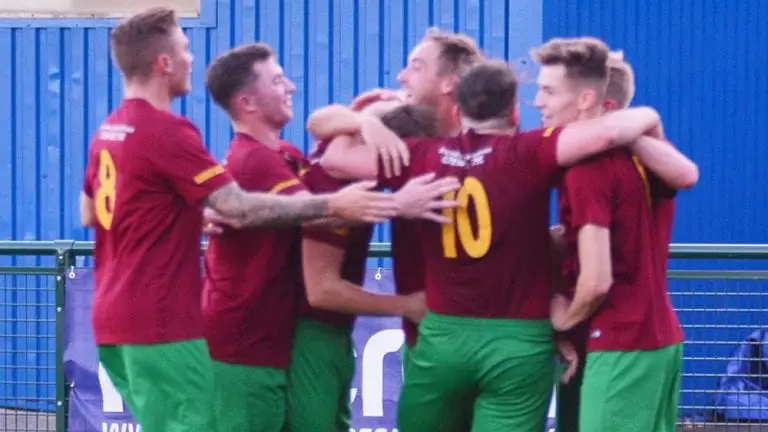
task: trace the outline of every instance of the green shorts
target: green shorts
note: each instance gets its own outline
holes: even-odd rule
[[[493,431],[544,432],[554,383],[556,361],[552,330],[549,321],[536,321],[458,317],[429,313],[420,324],[418,343],[409,350],[410,360],[398,407],[398,431],[403,432]]]
[[[675,432],[681,380],[682,358],[682,344],[676,344],[661,349],[645,351],[619,352],[600,351],[588,353],[581,394],[581,408],[579,416],[579,432]]]
[[[286,425],[286,370],[276,368],[241,365],[214,361],[213,365],[215,384],[215,407],[217,431],[260,432],[281,432]]]
[[[295,331],[290,366],[288,372],[288,429],[293,432],[305,431],[320,432],[349,432],[351,422],[350,391],[355,371],[355,362],[351,329],[331,325],[308,319],[298,321]]]
[[[102,345],[98,347],[99,359],[115,387],[121,395],[134,418],[142,427],[144,432],[208,432],[214,429],[214,418],[212,394],[214,385],[211,363],[206,343],[201,339],[188,341],[160,344],[138,345]]]

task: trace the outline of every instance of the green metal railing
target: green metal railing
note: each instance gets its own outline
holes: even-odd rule
[[[54,241],[0,241],[0,314],[0,431],[67,431],[67,387],[64,376],[64,307],[67,280],[77,264],[77,257],[93,256],[93,243],[67,240]],[[695,364],[702,362],[717,363],[716,370],[724,369],[728,351],[737,345],[744,328],[768,326],[768,289],[765,282],[768,278],[768,270],[696,268],[692,270],[671,270],[669,274],[673,298],[687,334],[695,335],[686,342],[686,360]],[[768,245],[708,244],[678,244],[670,246],[673,260],[686,259],[695,263],[713,260],[768,262]],[[715,389],[685,389],[681,407],[693,413],[712,410],[710,395]],[[699,372],[686,372],[685,379],[710,387],[707,380],[716,380],[718,372]],[[722,323],[685,320],[698,314],[732,317],[743,314],[734,324],[732,319],[724,319]],[[389,243],[372,243],[370,251],[371,258],[386,258],[390,256]],[[723,333],[726,341],[700,334],[729,331],[739,332],[739,337]],[[720,348],[715,355],[701,350],[702,346]],[[714,298],[719,300],[708,303],[700,301]],[[724,306],[714,305],[722,301]],[[732,287],[734,281],[740,285]]]

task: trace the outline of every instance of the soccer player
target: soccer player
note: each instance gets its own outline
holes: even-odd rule
[[[389,100],[402,98],[407,103],[432,109],[437,117],[438,134],[445,137],[458,135],[461,131],[461,125],[455,90],[461,76],[473,65],[482,59],[482,55],[474,40],[465,35],[444,32],[432,27],[410,53],[407,65],[397,76],[402,90],[397,93],[391,90],[375,89],[360,96],[352,103],[352,108],[357,110],[373,100],[382,99]],[[408,294],[424,290],[423,260],[413,222],[402,218],[391,220],[392,233],[391,242],[395,285],[397,293]],[[319,139],[328,140],[348,132],[342,127],[346,121],[342,110],[341,116],[327,116],[320,122],[315,122],[311,115],[306,128]],[[403,352],[404,373],[408,370],[408,348],[415,344],[417,336],[417,325],[403,318],[402,326],[407,344]],[[384,164],[384,169],[390,172],[399,168],[391,168],[393,155]],[[337,119],[343,123],[341,127],[336,126]],[[382,156],[389,157],[385,151]]]
[[[616,145],[630,143],[659,123],[658,113],[648,107],[626,110],[569,126],[517,134],[516,79],[506,62],[489,62],[473,67],[459,83],[457,94],[465,126],[470,130],[458,137],[407,142],[412,158],[402,175],[388,180],[379,170],[378,155],[367,145],[330,145],[322,160],[324,167],[340,172],[349,169],[379,177],[384,184],[395,187],[411,176],[426,172],[459,177],[463,185],[455,196],[461,207],[445,212],[454,223],[436,226],[418,225],[420,246],[424,254],[428,314],[420,324],[418,341],[411,351],[411,360],[398,407],[398,427],[402,432],[459,430],[465,423],[466,403],[473,411],[472,430],[543,431],[554,379],[554,346],[549,314],[552,285],[548,225],[548,196],[563,167]],[[354,116],[360,124],[375,120]]]
[[[565,373],[557,391],[557,432],[578,432],[579,422],[578,417],[581,386],[583,379],[584,364],[586,360],[586,344],[588,332],[588,323],[584,322],[567,332],[560,333],[558,337],[566,340],[572,346],[564,349],[573,349],[569,373]],[[635,93],[634,74],[630,65],[624,60],[622,51],[609,53],[608,64],[608,81],[602,105],[605,111],[609,111],[628,107]],[[565,250],[563,235],[565,230],[563,226],[559,224],[551,229],[556,250],[555,255],[561,255]],[[557,256],[556,277],[561,273],[561,256]]]
[[[372,225],[331,230],[314,227],[304,228],[302,246],[304,278],[307,296],[302,296],[301,318],[297,325],[288,377],[288,429],[294,431],[313,431],[346,432],[350,430],[350,416],[349,395],[355,368],[352,334],[355,315],[380,315],[403,316],[411,322],[418,322],[425,312],[423,291],[407,295],[391,295],[366,292],[363,287],[368,249],[372,231]],[[402,138],[436,135],[434,116],[430,109],[388,101],[379,101],[368,105],[362,112],[381,117],[382,123]],[[316,193],[334,191],[346,185],[347,181],[334,179],[317,163],[313,163],[302,179],[307,188]],[[314,158],[320,158],[325,144],[321,143]],[[409,297],[417,297],[421,302],[410,301]]]
[[[299,197],[281,197],[265,194],[244,192],[206,151],[197,128],[186,119],[170,112],[171,100],[189,92],[192,58],[186,38],[171,8],[153,8],[121,22],[111,33],[112,54],[123,76],[125,99],[98,129],[91,143],[80,203],[82,224],[95,227],[95,291],[93,307],[93,325],[100,360],[133,415],[146,432],[209,431],[214,427],[211,398],[213,381],[210,360],[203,337],[203,323],[200,303],[202,287],[200,261],[200,245],[204,204],[246,226],[290,225],[326,217],[338,217],[367,223],[385,220],[397,214],[398,205],[393,196],[370,191],[374,183],[354,185],[334,194]]]
[[[627,150],[615,150],[571,167],[564,176],[560,189],[560,220],[564,227],[565,255],[563,259],[563,284],[567,291],[575,292],[572,303],[567,296],[557,294],[552,306],[553,325],[557,330],[570,332],[578,347],[588,351],[579,398],[579,377],[563,389],[561,414],[558,420],[560,431],[673,431],[675,426],[680,374],[682,332],[668,297],[664,272],[658,253],[666,259],[669,243],[662,245],[658,235],[670,231],[671,219],[661,220],[654,216],[660,202],[674,195],[672,188],[690,187],[696,182],[698,171],[696,166],[667,143],[648,147],[645,136],[632,147],[654,171],[649,171]],[[608,51],[602,42],[588,38],[553,40],[533,52],[541,66],[536,104],[540,109],[546,126],[555,126],[600,115],[606,106],[620,108],[629,102],[634,86],[629,66],[614,54],[609,61],[610,75],[584,61],[583,53],[598,48]],[[670,186],[664,185],[655,173],[659,173]]]
[[[290,361],[293,335],[296,322],[298,297],[303,289],[301,272],[300,231],[293,227],[269,229],[257,228],[239,230],[231,229],[211,238],[206,255],[206,279],[203,302],[206,336],[214,362],[215,402],[218,429],[224,431],[281,431],[286,421],[287,370]],[[263,43],[251,43],[226,52],[214,61],[208,69],[206,84],[213,100],[229,113],[235,133],[226,158],[227,169],[244,190],[296,196],[309,193],[299,177],[301,165],[279,140],[280,131],[293,116],[292,99],[295,86],[284,74],[271,49]],[[397,192],[400,215],[411,218],[421,214],[419,200],[430,199],[457,188],[456,180],[429,182],[432,178],[422,178]],[[400,310],[420,310],[423,306],[420,297],[398,298]],[[337,226],[333,220],[311,222],[311,224]]]

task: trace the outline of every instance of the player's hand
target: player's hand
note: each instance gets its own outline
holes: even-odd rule
[[[225,227],[230,227],[236,229],[242,228],[242,224],[238,221],[234,219],[224,217],[214,210],[210,208],[206,207],[203,214],[204,218],[203,234],[208,235],[218,235],[223,233]]]
[[[420,291],[415,293],[403,296],[406,298],[406,304],[403,316],[410,321],[417,324],[423,319],[427,311],[426,304],[426,297],[424,291]]]
[[[372,148],[381,161],[385,174],[386,178],[391,178],[393,174],[398,177],[402,171],[402,166],[407,166],[410,162],[410,153],[408,148],[402,140],[393,132],[381,123],[379,119],[369,115],[363,115],[361,121],[360,135],[364,143]]]
[[[567,365],[567,367],[560,379],[562,383],[567,384],[577,372],[579,365],[578,355],[572,343],[566,340],[556,340],[556,346],[562,362]]]
[[[332,215],[352,222],[379,223],[397,216],[399,212],[399,206],[393,194],[371,191],[376,185],[376,181],[361,181],[352,184],[330,195],[328,199],[329,208]]]
[[[406,218],[419,218],[441,223],[451,223],[450,219],[434,211],[458,206],[458,201],[442,199],[444,194],[457,190],[461,185],[456,177],[445,177],[435,180],[435,173],[428,173],[409,180],[398,192],[394,194],[401,210],[399,216]]]
[[[570,300],[562,294],[556,294],[551,301],[550,308],[550,315],[553,328],[558,331],[565,331],[571,328],[571,324],[567,322],[567,312],[570,306]]]
[[[363,93],[354,99],[350,105],[350,109],[356,111],[360,111],[368,105],[375,102],[385,100],[401,100],[400,96],[396,91],[382,88],[377,88]]]

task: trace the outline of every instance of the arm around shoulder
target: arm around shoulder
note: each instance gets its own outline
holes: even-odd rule
[[[637,107],[611,112],[600,117],[569,124],[560,132],[557,143],[557,161],[562,166],[569,166],[581,160],[615,147],[630,144],[642,136],[648,131],[658,126],[661,120],[657,111],[649,107]]]

